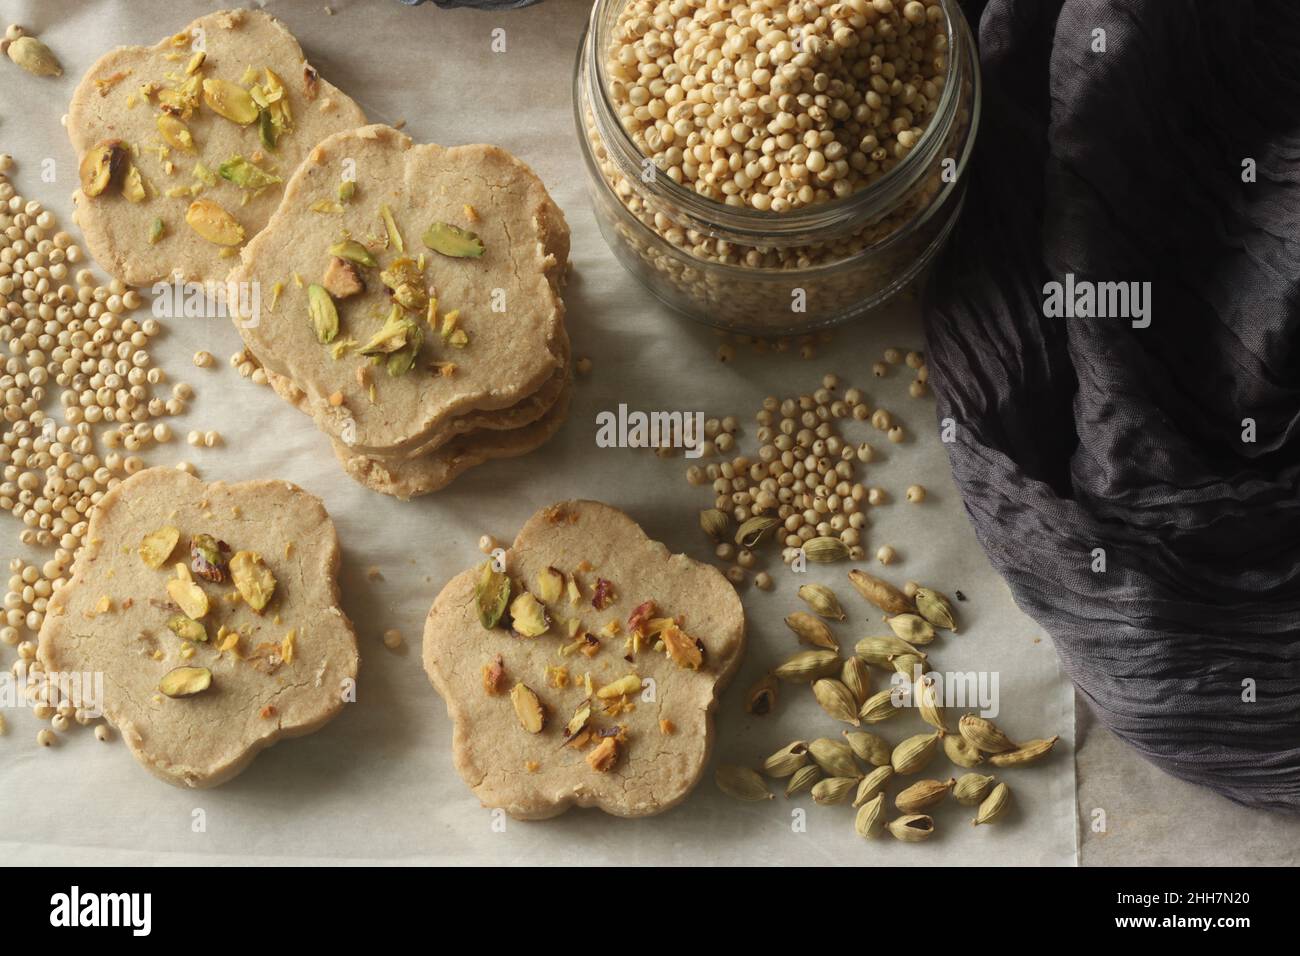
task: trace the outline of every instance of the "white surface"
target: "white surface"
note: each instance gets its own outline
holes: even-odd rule
[[[243,775],[215,791],[185,792],[159,783],[138,767],[119,740],[101,745],[84,728],[50,751],[35,746],[37,723],[29,712],[9,713],[10,733],[0,740],[0,858],[13,863],[398,862],[579,864],[1074,863],[1073,702],[1049,641],[1018,610],[978,549],[948,475],[931,402],[908,399],[904,375],[874,382],[868,367],[886,345],[921,346],[915,306],[907,303],[863,329],[841,332],[814,362],[742,348],[734,365],[718,365],[713,333],[685,325],[644,293],[607,250],[592,218],[570,115],[571,67],[587,5],[581,0],[553,0],[523,12],[495,14],[336,0],[329,18],[318,2],[272,3],[324,75],[355,97],[375,122],[404,120],[416,141],[499,143],[533,165],[565,212],[573,232],[573,272],[567,294],[575,355],[591,355],[596,369],[578,388],[568,425],[540,454],[476,469],[439,494],[406,504],[369,492],[342,476],[323,436],[272,392],[239,379],[224,360],[240,346],[233,327],[214,320],[175,321],[154,356],[174,378],[192,381],[200,395],[177,430],[218,428],[226,447],[202,451],[178,444],[148,454],[154,464],[193,459],[204,478],[287,477],[322,497],[337,523],[344,548],[344,606],[357,624],[363,653],[358,702],[323,731],[263,753]],[[869,479],[891,490],[896,501],[875,511],[868,545],[893,544],[904,558],[888,575],[964,592],[962,634],[932,644],[932,658],[946,669],[999,671],[1003,725],[1014,737],[1063,736],[1048,764],[1006,773],[1016,796],[1016,811],[1001,826],[971,828],[972,811],[950,803],[935,813],[942,834],[922,846],[855,838],[850,807],[818,808],[806,794],[792,804],[807,811],[807,832],[795,832],[783,797],[760,806],[736,804],[713,787],[712,768],[687,803],[660,817],[628,822],[587,810],[542,823],[508,823],[500,833],[452,769],[449,719],[420,667],[418,644],[425,613],[442,582],[480,558],[475,543],[485,530],[507,541],[534,510],[564,496],[595,497],[624,508],[671,548],[709,556],[694,516],[712,495],[684,484],[682,459],[661,460],[644,450],[601,450],[594,443],[594,415],[623,401],[637,409],[701,409],[710,415],[737,414],[745,424],[744,451],[753,453],[752,416],[764,395],[811,392],[829,368],[895,411],[921,438],[896,447],[858,423],[846,435],[868,437],[882,454]],[[168,0],[90,3],[4,2],[3,16],[43,35],[68,70],[60,81],[36,80],[0,62],[0,149],[17,157],[19,191],[67,214],[76,165],[58,120],[81,73],[110,45],[153,42],[216,5]],[[743,688],[797,646],[780,618],[798,608],[796,579],[775,559],[776,593],[744,592],[750,623],[749,657],[720,705],[715,759],[753,764],[792,738],[840,734],[803,688],[787,685],[778,716],[753,720],[740,711]],[[845,647],[882,626],[845,582],[843,566],[811,575],[835,586],[852,618],[836,631]],[[911,715],[882,726],[891,741],[924,729]],[[409,642],[400,654],[385,650],[378,635],[387,627],[400,627]],[[921,508],[897,500],[913,480],[932,492]],[[195,370],[189,356],[206,347],[221,359],[216,370]],[[40,160],[56,160],[58,182],[39,183]],[[506,28],[507,53],[490,52],[491,30]],[[17,521],[1,517],[4,544],[16,543]],[[192,832],[197,810],[203,810],[207,832]],[[940,758],[924,776],[954,771]]]

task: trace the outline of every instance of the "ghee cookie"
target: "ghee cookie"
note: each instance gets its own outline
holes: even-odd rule
[[[361,454],[338,441],[331,442],[335,454],[349,476],[367,488],[405,500],[437,491],[445,487],[470,468],[491,460],[518,457],[531,453],[553,437],[565,420],[572,394],[571,382],[567,382],[555,401],[538,420],[510,430],[481,429],[462,434],[426,453],[412,457],[384,457]]]
[[[444,422],[441,427],[430,433],[424,444],[413,450],[393,457],[414,458],[433,451],[455,437],[480,430],[514,430],[538,421],[552,409],[567,385],[571,382],[568,339],[566,334],[561,344],[562,364],[540,389],[509,408],[493,411],[472,411]],[[272,372],[266,372],[268,383],[278,395],[307,415],[311,414],[305,392],[287,379]]]
[[[744,611],[735,591],[719,571],[651,541],[631,518],[613,507],[593,501],[566,501],[542,510],[527,522],[504,558],[503,573],[488,563],[460,574],[445,586],[430,610],[424,631],[424,667],[454,722],[453,743],[456,768],[483,804],[524,820],[552,817],[577,804],[627,818],[659,813],[682,801],[698,781],[710,753],[717,696],[737,668],[744,646]]]
[[[295,38],[272,16],[255,10],[227,10],[206,15],[153,47],[121,47],[102,56],[79,83],[69,107],[67,129],[78,160],[81,186],[74,196],[74,217],[97,264],[128,285],[142,285],[177,276],[184,281],[221,282],[230,270],[239,246],[257,234],[276,211],[285,182],[317,142],[331,134],[365,124],[363,110],[314,71]]]
[[[260,315],[236,312],[235,321],[245,344],[269,372],[282,376],[301,389],[315,422],[332,438],[347,441],[358,453],[391,456],[423,447],[449,421],[476,411],[504,411],[539,390],[562,367],[563,304],[559,294],[570,241],[563,217],[536,176],[523,163],[496,147],[417,145],[396,130],[377,125],[337,134],[321,142],[288,182],[281,205],[264,231],[245,247],[229,281],[256,284],[263,292]]]
[[[103,716],[119,731],[135,758],[154,775],[176,786],[206,789],[239,774],[259,751],[283,738],[314,732],[339,713],[358,668],[358,649],[352,625],[340,607],[336,574],[341,556],[334,526],[319,500],[289,482],[266,480],[207,484],[177,469],[153,468],[138,473],[107,493],[92,512],[86,544],[78,554],[70,581],[50,598],[37,653],[48,673],[103,673]]]

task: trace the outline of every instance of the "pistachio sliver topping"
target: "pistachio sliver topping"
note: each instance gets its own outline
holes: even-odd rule
[[[334,299],[345,299],[361,293],[365,291],[365,284],[358,267],[355,263],[337,256],[332,256],[320,281],[323,287]]]
[[[538,637],[550,629],[550,621],[543,606],[530,592],[524,591],[511,602],[509,610],[514,631],[524,637]]]
[[[191,539],[191,568],[194,573],[205,580],[217,583],[223,583],[226,577],[228,563],[220,541],[207,534],[196,534]]]
[[[378,263],[374,256],[366,247],[356,240],[347,239],[330,246],[328,251],[330,255],[347,260],[366,267],[373,268],[378,267]]]
[[[380,210],[381,217],[385,226],[390,245],[399,254],[405,252],[404,242],[389,206],[385,203]]]
[[[176,116],[164,112],[157,117],[157,127],[165,142],[170,146],[187,153],[193,153],[197,148],[191,132],[183,120]]]
[[[173,551],[180,538],[180,531],[174,526],[165,526],[155,531],[146,534],[139,545],[138,552],[143,562],[151,569],[157,569],[161,568]]]
[[[89,197],[95,197],[103,194],[122,173],[127,165],[127,150],[120,140],[113,139],[101,141],[89,150],[79,164],[80,182],[83,194]]]
[[[123,178],[122,193],[127,200],[133,203],[143,202],[147,197],[147,190],[138,168],[133,164],[128,164],[126,173]]]
[[[194,696],[208,690],[212,683],[212,671],[204,667],[178,667],[165,674],[159,684],[159,691],[166,696],[172,698],[184,698]]]
[[[208,635],[202,622],[190,618],[184,615],[175,615],[167,621],[167,627],[179,638],[195,642],[207,642]]]
[[[481,625],[486,629],[492,629],[496,627],[504,614],[510,598],[511,586],[509,579],[505,574],[495,569],[491,561],[487,561],[482,567],[475,591],[475,600]]]
[[[328,344],[334,340],[339,330],[339,319],[336,306],[327,290],[319,285],[313,284],[308,286],[308,306],[309,316],[318,341],[322,344]]]
[[[263,146],[269,150],[275,150],[278,142],[278,133],[269,112],[265,110],[260,110],[258,119],[259,127],[259,138]]]
[[[198,199],[191,203],[186,212],[186,223],[201,237],[215,244],[228,247],[236,246],[243,242],[245,234],[244,229],[233,216],[218,204],[210,200]]]
[[[282,182],[281,177],[267,172],[238,154],[220,165],[218,171],[221,177],[241,188],[257,191]]]
[[[454,258],[478,258],[484,254],[485,248],[480,238],[475,233],[445,222],[434,221],[423,235],[422,240],[426,247],[443,255]]]
[[[240,125],[247,125],[257,120],[259,110],[249,93],[236,85],[224,80],[212,78],[202,80],[203,102],[217,114]]]
[[[176,566],[177,576],[167,582],[166,590],[171,598],[186,616],[194,620],[200,620],[208,614],[210,607],[208,596],[204,590],[192,581],[187,566],[179,562]]]
[[[542,731],[546,723],[546,710],[536,693],[524,683],[516,683],[510,693],[512,704],[523,728],[530,734],[536,734]]]
[[[275,591],[277,583],[275,576],[266,565],[260,554],[248,551],[238,551],[230,558],[229,565],[231,578],[244,601],[255,611],[260,613],[268,604]]]

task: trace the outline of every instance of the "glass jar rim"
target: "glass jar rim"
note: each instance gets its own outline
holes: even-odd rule
[[[631,0],[594,0],[583,47],[579,54],[596,95],[588,97],[606,152],[626,176],[637,178],[640,188],[669,205],[690,227],[713,236],[724,230],[726,240],[756,246],[806,242],[813,236],[822,241],[857,229],[892,209],[925,174],[945,142],[949,127],[961,103],[961,71],[967,67],[962,58],[971,56],[977,87],[979,70],[965,18],[956,0],[938,0],[945,13],[948,58],[940,102],[917,143],[903,160],[873,183],[847,196],[779,213],[731,205],[707,198],[665,176],[642,177],[641,172],[646,159],[616,114],[610,95],[604,50],[619,12]],[[969,146],[959,158],[954,183],[959,178],[969,156]],[[972,115],[968,144],[973,144],[977,117]]]

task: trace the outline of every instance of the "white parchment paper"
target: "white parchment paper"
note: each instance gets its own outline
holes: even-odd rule
[[[201,451],[176,443],[149,451],[151,464],[193,460],[206,480],[282,476],[323,497],[344,542],[344,603],[361,636],[360,699],[322,732],[265,751],[243,775],[215,791],[187,792],[160,783],[136,765],[120,740],[101,745],[84,729],[49,750],[35,746],[38,722],[27,712],[8,712],[9,735],[0,739],[0,858],[13,863],[372,862],[482,864],[1073,864],[1076,852],[1072,698],[1049,640],[1020,612],[980,552],[951,482],[931,403],[907,398],[905,374],[873,381],[869,366],[887,345],[922,347],[916,304],[906,302],[857,329],[839,332],[813,361],[739,348],[735,363],[719,365],[714,333],[687,324],[653,300],[613,259],[593,221],[573,126],[570,91],[574,57],[587,10],[585,0],[555,0],[511,14],[409,9],[387,0],[332,0],[333,16],[316,0],[265,4],[288,24],[322,74],[352,95],[375,121],[403,121],[416,141],[497,143],[532,164],[565,212],[573,234],[572,275],[566,294],[575,355],[591,356],[595,371],[580,383],[566,428],[538,454],[476,469],[439,494],[405,504],[367,491],[343,477],[322,434],[269,390],[240,379],[224,360],[241,345],[227,322],[173,321],[154,356],[173,378],[193,382],[199,395],[175,430],[219,429],[226,444]],[[869,478],[893,492],[894,502],[873,511],[868,550],[889,542],[902,556],[887,576],[963,591],[962,633],[932,644],[932,659],[944,670],[994,671],[1000,680],[1001,724],[1012,736],[1064,738],[1047,764],[1004,773],[1015,794],[1015,809],[1002,825],[972,828],[971,811],[951,803],[935,812],[941,835],[920,846],[855,838],[850,807],[819,808],[808,797],[740,805],[715,790],[711,768],[685,804],[659,817],[630,822],[583,810],[543,823],[495,825],[452,769],[450,723],[419,662],[422,618],[444,581],[480,558],[475,543],[484,531],[508,541],[533,510],[567,496],[593,497],[623,508],[672,549],[710,556],[694,516],[712,494],[685,484],[683,459],[663,460],[646,451],[597,448],[595,415],[625,402],[634,408],[695,410],[742,417],[744,451],[754,453],[752,416],[764,395],[810,393],[829,369],[895,412],[918,438],[894,447],[860,423],[849,424],[847,438],[872,440],[881,454]],[[59,121],[76,82],[101,52],[117,44],[153,43],[218,5],[190,0],[2,0],[0,20],[21,23],[50,43],[68,71],[61,80],[37,80],[0,61],[0,149],[16,157],[18,190],[69,217],[76,162]],[[753,764],[789,740],[841,733],[804,688],[787,685],[777,716],[749,719],[740,708],[743,689],[797,646],[781,618],[802,606],[793,594],[801,580],[773,561],[776,593],[743,592],[750,623],[748,660],[720,704],[714,760]],[[836,630],[845,648],[883,626],[849,587],[843,565],[806,576],[835,586],[851,619]],[[881,726],[892,741],[925,728],[910,715]],[[926,484],[930,498],[920,508],[900,501],[911,482]],[[0,515],[0,540],[17,554],[18,522]],[[379,635],[393,626],[408,637],[401,653],[385,650]],[[215,370],[196,370],[189,359],[201,347],[222,359]],[[938,759],[924,776],[961,772]],[[506,52],[492,52],[496,29],[505,29]],[[44,160],[53,160],[54,183],[40,181]]]

